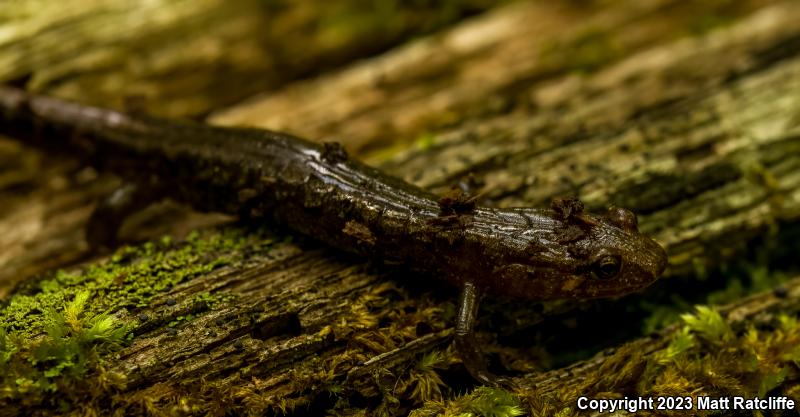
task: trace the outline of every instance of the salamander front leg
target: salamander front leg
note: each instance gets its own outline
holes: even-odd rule
[[[109,248],[115,245],[117,238],[117,234],[124,220],[130,215],[145,208],[157,200],[157,194],[154,187],[136,183],[126,183],[112,193],[99,203],[91,215],[86,228],[86,236],[87,242],[92,249],[96,249],[104,247]]]
[[[473,332],[481,295],[479,289],[471,282],[465,282],[460,296],[455,335],[455,341],[456,347],[468,372],[481,384],[495,386],[513,386],[510,380],[496,376],[488,371],[483,354],[475,340]]]

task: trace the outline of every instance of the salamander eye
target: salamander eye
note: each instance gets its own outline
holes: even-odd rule
[[[618,256],[610,255],[606,255],[597,260],[592,266],[592,271],[597,278],[602,279],[611,279],[618,275],[621,267],[621,261]]]

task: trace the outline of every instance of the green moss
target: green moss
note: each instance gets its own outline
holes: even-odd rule
[[[731,323],[713,308],[701,306],[694,313],[682,315],[682,324],[667,338],[666,343],[651,354],[645,354],[649,349],[639,342],[621,346],[611,355],[606,357],[600,366],[576,379],[574,383],[560,385],[559,391],[543,396],[538,395],[535,389],[522,394],[533,415],[578,415],[572,408],[579,396],[599,398],[621,398],[625,396],[701,396],[720,397],[743,396],[750,398],[757,396],[776,395],[796,396],[800,391],[796,382],[797,364],[800,359],[800,326],[793,310],[767,316],[767,321]],[[663,415],[685,415],[685,411],[677,411]]]
[[[698,307],[697,313],[683,315],[684,324],[672,337],[670,345],[654,355],[655,360],[650,362],[640,384],[643,395],[690,395],[729,396],[737,395],[750,397],[766,395],[779,387],[800,359],[800,327],[794,317],[787,315],[780,315],[764,329],[760,330],[751,325],[743,332],[736,333],[718,312],[707,307]]]
[[[246,235],[236,229],[191,234],[185,242],[175,243],[168,238],[134,247],[123,247],[106,260],[75,271],[58,271],[24,287],[0,309],[0,398],[34,406],[38,404],[68,409],[80,392],[101,386],[111,389],[122,378],[105,372],[102,366],[104,356],[118,349],[131,339],[140,322],[131,318],[134,311],[148,305],[153,298],[188,280],[239,260],[246,246],[248,253],[266,246],[271,242],[258,234]],[[199,311],[213,308],[232,299],[232,295],[203,293],[195,297],[192,312],[177,317],[171,325],[176,325],[193,319]],[[79,381],[91,377],[95,383]],[[53,396],[54,391],[64,395]]]
[[[429,401],[423,407],[413,411],[410,415],[415,417],[430,416],[487,417],[514,417],[526,414],[519,401],[515,395],[501,388],[479,387],[470,393],[459,397],[445,403],[436,401]]]
[[[655,355],[657,363],[664,365],[669,363],[690,349],[695,346],[695,340],[688,327],[685,327],[675,334],[674,338],[667,347],[668,348],[662,350]]]
[[[509,392],[505,390],[497,388],[482,387],[475,390],[471,395],[471,400],[466,403],[466,408],[469,414],[488,417],[511,417],[523,415],[524,413],[516,397]]]
[[[121,347],[130,334],[130,326],[107,314],[90,314],[86,306],[90,296],[88,291],[81,291],[60,309],[49,309],[43,313],[45,325],[45,335],[32,341],[15,332],[10,334],[3,328],[0,332],[0,399],[16,401],[26,405],[33,405],[46,401],[63,409],[70,409],[71,402],[68,396],[51,394],[58,392],[72,391],[70,387],[71,383],[84,377],[91,371],[97,371],[100,365],[102,356]],[[110,389],[119,387],[123,379],[98,372],[98,379],[104,379],[103,384]]]
[[[228,304],[236,298],[235,294],[225,293],[213,293],[205,292],[196,296],[193,300],[194,304],[199,306],[205,310],[213,310],[221,305]]]
[[[162,239],[160,244],[149,242],[137,247],[123,247],[107,260],[78,271],[58,271],[12,297],[0,313],[0,321],[7,329],[17,331],[24,337],[34,337],[42,332],[45,325],[43,312],[63,305],[81,292],[87,292],[92,300],[88,311],[93,314],[108,310],[113,312],[147,306],[152,298],[191,278],[204,274],[232,262],[247,239],[238,230],[231,230],[201,238],[196,233],[189,236],[186,242],[174,245],[168,240]]]
[[[92,315],[87,313],[86,309],[89,293],[85,291],[76,295],[73,301],[67,303],[62,311],[51,310],[46,313],[49,322],[46,328],[46,336],[40,342],[30,346],[20,346],[24,349],[30,347],[31,356],[27,357],[28,362],[35,368],[43,369],[43,377],[37,381],[44,390],[54,389],[53,378],[60,376],[80,377],[86,374],[94,356],[121,346],[129,332],[129,328],[114,317],[104,314]]]
[[[438,373],[437,369],[443,368],[446,363],[445,355],[439,351],[433,351],[424,355],[408,374],[405,378],[401,378],[398,383],[395,391],[399,397],[405,398],[417,404],[421,404],[426,401],[442,399],[442,389],[445,385]]]
[[[733,335],[731,330],[728,324],[716,310],[706,306],[696,306],[697,314],[686,313],[680,316],[685,324],[685,329],[698,334],[709,342],[721,342],[729,340]]]
[[[759,255],[753,259],[725,268],[707,281],[716,280],[720,281],[705,283],[711,288],[704,292],[694,289],[692,293],[671,293],[666,300],[659,302],[653,302],[643,301],[642,307],[650,315],[643,323],[643,334],[647,334],[661,329],[672,323],[678,322],[684,312],[690,310],[691,305],[695,303],[717,305],[727,304],[753,294],[769,290],[781,285],[789,280],[789,275],[780,271],[773,271],[767,266],[770,262]],[[764,252],[770,251],[770,245],[766,245]],[[719,284],[725,284],[720,289]]]

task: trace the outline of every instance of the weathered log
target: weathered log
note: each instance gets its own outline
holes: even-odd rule
[[[787,397],[795,402],[794,408],[784,411],[772,409],[774,415],[790,415],[795,413],[800,396],[800,374],[792,362],[798,358],[797,347],[800,342],[800,330],[796,318],[800,310],[800,277],[796,277],[776,290],[753,295],[714,310],[702,310],[685,319],[685,323],[673,325],[657,333],[600,352],[592,358],[557,370],[525,376],[516,380],[517,390],[530,414],[534,416],[609,415],[587,408],[588,400],[579,407],[578,398],[597,399],[655,399],[650,405],[636,405],[637,409],[627,411],[640,415],[728,415],[743,411],[734,408],[732,399],[736,396],[765,398],[765,394]],[[416,415],[432,415],[468,411],[468,397],[446,403],[431,402],[415,411]],[[698,398],[728,398],[730,409],[700,411]],[[691,405],[689,409],[666,408],[663,402],[660,409],[658,397],[689,396]],[[764,381],[769,379],[775,369],[785,369],[781,381],[760,393]],[[626,415],[626,411],[618,411],[610,415]]]
[[[392,157],[371,154],[387,171],[439,192],[471,173],[488,191],[482,203],[502,206],[546,204],[553,195],[576,194],[594,210],[612,202],[639,212],[641,228],[657,237],[669,250],[673,278],[702,267],[713,268],[743,251],[745,241],[770,234],[780,242],[784,226],[796,224],[800,211],[800,98],[799,28],[800,8],[796,2],[777,3],[724,28],[676,40],[679,26],[691,20],[692,10],[664,17],[658,13],[679,3],[665,1],[643,8],[608,9],[584,26],[581,12],[566,13],[544,31],[552,34],[553,43],[535,44],[528,26],[512,16],[554,15],[553,6],[519,4],[454,29],[450,32],[313,82],[287,88],[253,113],[229,110],[215,117],[252,125],[264,109],[284,114],[303,108],[281,128],[349,141],[353,149],[364,149],[389,137],[422,139]],[[99,301],[113,307],[118,320],[136,324],[135,339],[103,365],[103,372],[124,375],[126,383],[101,391],[85,403],[86,409],[103,409],[110,395],[113,407],[134,412],[169,406],[176,412],[239,410],[375,410],[398,415],[433,398],[444,387],[427,374],[433,366],[419,367],[420,357],[446,370],[448,384],[463,378],[447,350],[455,290],[445,288],[422,289],[431,284],[397,270],[378,269],[308,242],[263,244],[277,237],[245,233],[242,245],[201,249],[203,259],[233,258],[227,265],[200,272],[150,296],[145,306]],[[0,224],[0,280],[4,297],[20,281],[58,265],[73,265],[88,256],[80,236],[94,198],[113,188],[116,180],[84,169],[75,161],[32,154],[30,150],[3,144],[2,201]],[[602,45],[622,43],[610,62],[594,62],[590,72],[563,74],[562,70],[581,68],[559,51],[589,31]],[[126,234],[130,239],[189,229],[210,219],[167,207],[141,217],[138,224],[156,224]],[[388,84],[420,89],[390,88],[383,92],[383,106],[363,99],[375,93],[374,75],[396,68],[425,68],[429,63],[437,74],[429,84],[414,73],[393,73]],[[520,378],[522,397],[545,396],[574,381],[554,378],[555,373]],[[336,108],[371,109],[362,120],[358,110],[323,117],[314,109],[333,107],[320,91],[341,91]],[[460,52],[429,62],[441,44],[456,43]],[[572,373],[594,370],[608,355],[574,367]],[[464,72],[466,81],[443,87],[435,81]],[[226,299],[211,306],[195,302],[207,293]],[[159,251],[134,257],[132,263],[156,262]],[[632,347],[664,346],[661,340],[633,342]],[[37,285],[27,281],[17,293],[34,293]],[[499,27],[500,37],[486,37],[484,30]],[[539,58],[549,53],[557,57],[538,66]],[[492,332],[483,328],[479,337],[492,340]],[[65,285],[67,294],[87,284]],[[387,120],[410,120],[385,128]],[[507,48],[492,48],[512,38]],[[795,289],[787,302],[796,302]]]
[[[166,116],[197,116],[255,93],[270,90],[296,79],[315,75],[357,58],[381,51],[411,36],[427,32],[467,15],[479,12],[490,6],[491,2],[477,1],[455,2],[445,9],[421,3],[378,3],[309,1],[282,2],[199,0],[132,2],[122,0],[101,0],[53,2],[45,0],[24,0],[0,11],[0,21],[3,31],[0,41],[0,81],[21,80],[34,91],[107,107],[122,108],[143,106],[147,111]]]

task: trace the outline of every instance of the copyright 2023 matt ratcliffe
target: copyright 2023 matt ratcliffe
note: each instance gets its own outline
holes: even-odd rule
[[[598,399],[582,396],[577,399],[577,410],[590,410],[602,413],[613,413],[617,411],[626,411],[630,413],[635,413],[642,410],[668,410],[672,411],[681,410],[691,411],[696,410],[795,410],[797,406],[794,400],[787,397],[778,396],[761,398],[757,397],[750,398],[737,396],[725,397],[700,396],[694,397],[690,396],[676,397],[667,396],[651,397],[626,397],[619,399]]]

